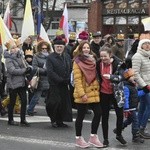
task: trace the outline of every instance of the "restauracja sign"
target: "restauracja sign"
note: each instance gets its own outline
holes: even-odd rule
[[[104,13],[105,15],[109,15],[120,14],[146,14],[146,10],[144,9],[107,9]]]

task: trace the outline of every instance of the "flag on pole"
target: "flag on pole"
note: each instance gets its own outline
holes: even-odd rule
[[[40,35],[39,35],[41,39],[45,40],[46,42],[50,43],[50,41],[46,32],[42,24],[41,23],[40,31]]]
[[[144,26],[144,30],[146,31],[150,31],[150,17],[146,17],[148,18],[142,19],[142,22]]]
[[[65,5],[62,17],[61,17],[59,25],[59,28],[62,29],[65,35],[65,37],[68,43],[69,39],[69,35],[68,31],[69,33],[68,29],[69,31],[68,22],[68,15],[67,4],[65,4]]]
[[[41,1],[39,0],[35,0],[35,2],[37,10],[36,14],[37,26],[37,35],[41,34],[40,33],[40,31],[42,20],[41,7]]]
[[[24,16],[22,28],[21,37],[21,42],[24,42],[27,37],[31,35],[34,35],[34,24],[33,17],[32,13],[31,4],[30,0],[27,0],[26,3],[25,11]]]
[[[0,37],[3,50],[3,53],[6,48],[5,44],[6,46],[6,42],[7,43],[11,42],[9,41],[14,42],[13,44],[15,44],[15,42],[13,40],[13,38],[9,30],[4,22],[4,21],[1,16],[0,14]],[[5,63],[4,55],[2,52],[2,62]]]
[[[51,43],[45,30],[41,22],[40,33],[39,37],[50,44],[51,46]],[[51,47],[52,51],[53,51],[52,45]]]
[[[0,15],[0,33],[2,45],[3,49],[6,49],[5,45],[8,41],[13,40],[13,38],[9,30],[4,22],[4,21]]]
[[[4,22],[8,28],[10,30],[12,27],[12,23],[10,11],[10,0],[7,5],[6,10],[4,14],[4,19],[3,17]]]

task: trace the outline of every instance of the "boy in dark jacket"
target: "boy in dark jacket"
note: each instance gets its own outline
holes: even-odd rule
[[[124,72],[124,77],[126,80],[124,82],[124,93],[125,97],[124,110],[124,114],[126,119],[123,124],[123,129],[127,127],[128,125],[132,124],[132,136],[133,134],[132,142],[141,143],[145,142],[143,141],[145,140],[141,138],[139,133],[138,114],[137,108],[138,106],[138,101],[139,101],[138,97],[145,95],[145,92],[142,90],[137,90],[136,85],[136,83],[134,79],[134,71],[130,68]],[[116,133],[116,129],[114,129],[114,133]]]

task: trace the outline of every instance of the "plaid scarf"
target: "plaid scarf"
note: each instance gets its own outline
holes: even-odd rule
[[[95,61],[96,62],[93,57],[89,56],[84,56],[84,55],[82,56],[78,56],[75,60],[75,61],[78,65],[85,77],[86,82],[89,86],[96,78],[96,65]]]

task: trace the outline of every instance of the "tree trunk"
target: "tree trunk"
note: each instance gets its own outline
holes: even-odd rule
[[[56,0],[54,0],[52,10],[50,14],[50,17],[48,25],[46,29],[46,32],[50,27],[51,23],[53,19],[53,15],[55,11]]]
[[[15,32],[18,33],[17,25],[16,25],[15,21],[12,20],[13,25],[14,23]]]

